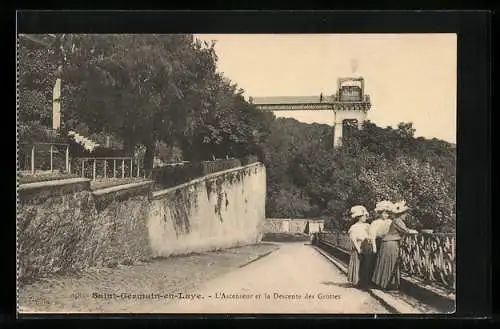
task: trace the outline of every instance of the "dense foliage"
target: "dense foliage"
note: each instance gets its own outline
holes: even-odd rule
[[[342,148],[332,149],[332,128],[326,125],[300,123],[292,119],[275,119],[271,113],[259,111],[244,99],[242,90],[217,71],[217,58],[214,45],[199,41],[191,35],[101,35],[79,34],[75,35],[36,35],[43,45],[30,41],[30,37],[19,39],[19,132],[21,141],[44,141],[51,136],[45,131],[51,126],[52,90],[56,76],[62,77],[62,131],[75,130],[100,143],[110,142],[123,148],[127,154],[144,155],[146,168],[152,168],[154,155],[164,161],[199,161],[230,157],[243,158],[249,154],[255,154],[266,163],[267,171],[267,217],[326,217],[330,225],[344,226],[345,211],[355,204],[363,204],[372,209],[377,201],[384,198],[406,200],[411,207],[415,226],[453,231],[455,220],[455,147],[437,139],[414,138],[412,123],[401,123],[396,129],[379,127],[367,121],[363,130],[353,132],[346,136]]]
[[[18,93],[19,104],[18,113],[18,132],[20,140],[26,142],[50,138],[50,136],[47,132],[47,128],[52,125],[52,94],[57,70],[56,51],[52,48],[47,48],[39,46],[31,41],[29,38],[18,44],[18,63],[17,67],[19,88]],[[40,36],[41,43],[47,41],[47,36]]]
[[[50,127],[51,107],[51,95],[56,73],[62,77],[62,103],[63,131],[74,130],[100,141],[109,135],[130,154],[143,150],[146,167],[152,167],[154,155],[162,151],[178,158],[175,148],[181,149],[183,160],[196,161],[258,153],[267,136],[272,116],[258,111],[244,100],[241,89],[217,72],[217,58],[213,44],[199,41],[189,34],[163,35],[154,34],[142,35],[115,35],[69,34],[71,35],[37,36],[39,40],[45,40],[48,46],[40,46],[24,38],[20,38],[20,68],[20,118],[23,140],[41,140],[44,136],[32,136],[28,133],[38,126]]]
[[[328,220],[328,224],[341,228],[347,224],[346,211],[355,204],[362,204],[373,210],[377,201],[383,199],[405,199],[412,209],[412,224],[419,228],[429,228],[442,231],[455,230],[455,171],[456,155],[454,146],[446,142],[434,139],[413,138],[414,129],[410,123],[402,123],[395,129],[378,127],[372,123],[366,122],[363,130],[353,132],[350,136],[346,137],[342,147],[336,150],[332,148],[332,128],[326,125],[300,123],[293,119],[276,119],[266,149],[266,163],[268,171],[268,190],[267,213],[268,217],[323,217]]]

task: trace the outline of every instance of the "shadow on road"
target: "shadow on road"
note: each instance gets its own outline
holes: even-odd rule
[[[352,285],[352,284],[344,282],[336,282],[328,281],[324,281],[320,283],[324,285],[331,285],[340,287],[345,288],[353,288]]]

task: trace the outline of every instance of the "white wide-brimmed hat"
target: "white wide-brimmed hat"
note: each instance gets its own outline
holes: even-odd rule
[[[377,203],[375,208],[374,211],[379,212],[391,212],[393,209],[394,205],[391,201],[385,200],[384,200]]]
[[[351,218],[354,218],[359,217],[365,215],[369,215],[368,211],[367,210],[364,206],[358,205],[357,206],[353,206],[350,210],[350,214]]]
[[[394,203],[392,211],[395,214],[401,214],[407,212],[410,208],[407,206],[405,201],[402,201]]]

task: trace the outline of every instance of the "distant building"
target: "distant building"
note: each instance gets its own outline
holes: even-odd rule
[[[252,102],[259,110],[276,112],[285,111],[332,111],[334,116],[334,138],[333,143],[334,147],[340,146],[343,138],[351,128],[361,129],[363,123],[367,118],[367,113],[371,108],[371,103],[370,96],[365,93],[363,77],[346,77],[344,78],[339,78],[337,82],[338,84],[336,94],[329,96],[324,96],[322,92],[319,96],[291,96],[269,97],[253,97]]]
[[[314,219],[280,219],[282,218],[275,219],[267,218],[265,228],[265,233],[305,233],[306,227],[309,222],[309,234],[319,232],[324,230],[324,220]]]

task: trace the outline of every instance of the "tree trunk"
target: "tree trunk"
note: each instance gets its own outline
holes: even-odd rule
[[[154,155],[155,143],[153,142],[147,142],[149,143],[145,143],[146,148],[144,158],[144,170],[146,171],[146,175],[151,178],[151,172],[153,168],[153,161]]]
[[[179,142],[181,150],[183,159],[189,161],[193,161],[192,154],[193,156],[192,148],[189,142],[188,141],[183,139]]]
[[[125,140],[124,141],[124,150],[127,155],[134,156],[135,147],[135,143],[132,141],[127,139]]]

